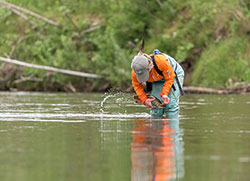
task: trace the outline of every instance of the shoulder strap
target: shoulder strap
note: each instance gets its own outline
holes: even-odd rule
[[[156,72],[162,76],[163,76],[163,75],[162,71],[160,71],[155,61],[154,56],[155,55],[151,56],[155,70],[156,70]]]
[[[158,74],[160,74],[162,77],[163,75],[162,71],[160,71],[155,61],[154,56],[155,55],[151,56],[153,63],[154,67]],[[175,92],[176,89],[174,85],[173,83],[172,86],[172,87]],[[175,71],[174,73],[176,74]],[[171,67],[172,67],[172,66],[171,65]],[[176,75],[176,77],[177,77],[177,76]]]

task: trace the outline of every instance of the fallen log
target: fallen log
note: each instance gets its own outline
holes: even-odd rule
[[[0,57],[0,61],[6,62],[9,63],[16,64],[21,66],[28,67],[32,68],[45,70],[55,72],[77,76],[91,78],[103,78],[102,76],[94,74],[87,73],[75,71],[63,69],[61,69],[53,67],[46,66],[42,65],[32,64],[25,62],[8,58]]]
[[[196,87],[190,86],[184,86],[183,89],[185,93],[189,93],[204,94],[250,94],[250,84],[244,84],[244,85],[236,87],[223,89],[220,90],[211,88]]]
[[[195,86],[184,86],[183,89],[185,92],[186,93],[199,93],[214,94],[222,94],[223,92],[224,91],[214,89],[212,88],[195,87],[193,87]]]

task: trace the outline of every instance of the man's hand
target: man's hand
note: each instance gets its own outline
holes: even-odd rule
[[[163,95],[162,98],[163,102],[162,105],[164,105],[169,104],[169,100],[170,101],[168,96],[167,95]]]
[[[145,101],[145,105],[150,108],[155,108],[152,104],[151,102],[155,100],[155,98],[149,98]]]

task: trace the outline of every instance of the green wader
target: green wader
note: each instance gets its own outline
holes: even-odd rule
[[[170,100],[169,104],[165,105],[165,107],[163,108],[158,108],[150,109],[150,113],[152,118],[163,118],[165,113],[166,113],[166,118],[173,118],[178,117],[179,111],[179,104],[180,90],[178,86],[175,77],[174,85],[176,89],[175,92],[172,87],[171,90],[173,90],[169,92],[168,96]],[[165,80],[163,79],[152,83],[152,95],[162,101],[160,94],[162,91],[162,90]],[[182,87],[183,86],[184,76],[185,75],[180,75],[182,76],[178,76],[179,81]],[[174,96],[173,94],[174,92]]]

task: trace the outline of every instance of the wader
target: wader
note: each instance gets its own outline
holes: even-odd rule
[[[177,80],[175,76],[174,80],[175,80],[171,89],[168,95],[168,96],[170,100],[169,104],[165,105],[165,107],[163,108],[158,108],[150,109],[150,113],[152,118],[163,118],[161,117],[173,118],[178,117],[179,111],[179,98],[181,94],[181,91],[178,84],[177,85]],[[184,77],[184,72],[181,66],[171,57],[165,54],[164,54],[168,59],[174,71],[178,77],[179,83],[182,89],[183,85]],[[152,90],[151,94],[155,97],[162,101],[160,94],[162,91],[162,90],[165,80],[163,79],[160,80],[155,82],[152,82]],[[166,113],[166,116],[163,115]],[[172,88],[175,87],[174,89]]]

